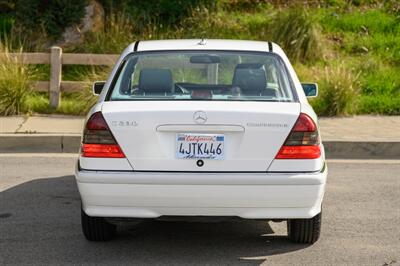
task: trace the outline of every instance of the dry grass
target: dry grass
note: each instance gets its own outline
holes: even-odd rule
[[[315,105],[316,112],[321,115],[332,116],[341,116],[354,114],[357,110],[358,99],[360,94],[360,84],[359,79],[360,73],[354,74],[352,70],[347,68],[344,64],[340,64],[332,67],[325,67],[324,71],[318,79],[320,87],[320,95]]]
[[[82,89],[77,95],[77,99],[79,103],[80,101],[81,106],[81,110],[80,114],[86,114],[90,109],[97,101],[98,100],[98,96],[94,95],[92,91],[92,88],[93,82],[98,81],[105,81],[111,71],[112,70],[107,68],[100,71],[96,71],[93,69],[84,73],[81,73],[81,80],[87,84]]]
[[[312,63],[318,60],[320,60],[323,54],[321,42],[323,38],[319,25],[315,19],[303,8],[299,7],[293,7],[286,13],[282,13],[277,16],[272,26],[273,32],[273,41],[277,42],[281,46],[288,56],[293,62]]]
[[[10,56],[9,51],[6,45],[0,43],[0,52],[6,54],[4,61],[1,62],[0,67],[0,115],[17,115],[28,111],[28,107],[26,103],[27,97],[32,93],[31,86],[31,80],[35,79],[36,73],[35,69],[28,65],[25,65],[18,62]],[[22,49],[20,49],[20,53],[22,53]]]

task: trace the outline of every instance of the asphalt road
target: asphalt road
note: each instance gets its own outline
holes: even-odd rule
[[[113,242],[95,243],[86,241],[81,233],[80,222],[80,201],[73,175],[74,158],[70,156],[51,155],[41,156],[2,154],[0,160],[0,264],[101,264],[108,265],[189,264],[230,265],[235,264],[270,265],[400,265],[400,161],[329,161],[329,179],[323,209],[322,235],[318,242],[310,246],[290,243],[286,237],[286,224],[260,221],[249,221],[209,223],[167,222],[148,222],[137,225],[126,225],[121,228],[119,235]]]

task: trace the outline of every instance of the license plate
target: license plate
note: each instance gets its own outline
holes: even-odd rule
[[[176,134],[176,157],[179,159],[202,159],[200,158],[209,159],[213,159],[220,160],[224,158],[224,146],[225,136],[221,134]]]

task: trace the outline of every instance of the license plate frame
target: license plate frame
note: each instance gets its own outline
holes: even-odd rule
[[[224,134],[215,134],[193,133],[177,133],[175,141],[176,145],[175,156],[178,159],[199,159],[222,160],[225,158],[225,141],[226,139]]]

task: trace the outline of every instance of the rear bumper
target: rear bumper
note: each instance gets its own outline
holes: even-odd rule
[[[122,217],[155,218],[162,216],[236,216],[249,219],[264,219],[311,218],[320,212],[322,200],[324,195],[327,172],[326,167],[322,172],[314,173],[188,173],[120,172],[76,171],[76,178],[83,205],[84,210],[89,216],[110,217]]]

